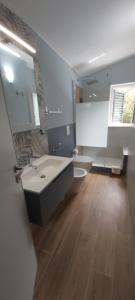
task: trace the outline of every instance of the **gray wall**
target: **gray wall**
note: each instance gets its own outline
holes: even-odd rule
[[[49,153],[52,155],[58,155],[63,156],[72,157],[73,153],[73,149],[75,148],[75,124],[70,124],[70,135],[67,135],[66,126],[57,127],[52,129],[49,129],[48,131],[48,135]],[[55,151],[53,153],[53,147],[55,147]],[[59,143],[61,143],[61,145],[59,148]]]
[[[91,80],[94,79],[96,79],[100,82],[98,83],[106,84],[107,80],[107,76],[108,77],[110,84],[118,84],[123,83],[134,82],[135,80],[135,56],[130,57],[120,62],[114,64],[90,76],[87,76],[87,79],[82,81],[81,80],[82,86],[86,86],[86,82]]]
[[[58,108],[62,109],[62,114],[58,115],[53,115],[49,114],[45,116],[46,118],[49,152],[51,154],[56,155],[71,156],[75,144],[74,115],[74,111],[73,88],[73,80],[76,80],[76,76],[69,66],[64,62],[62,58],[57,55],[54,50],[51,49],[42,39],[38,37],[39,59],[41,68],[41,72],[45,97],[45,105],[51,110],[57,110]],[[54,153],[52,153],[52,147],[58,147],[58,142],[62,142],[62,147]],[[66,136],[66,125],[70,125],[71,129],[70,132],[70,136]]]
[[[47,115],[46,118],[47,125],[47,129],[58,127],[68,124],[74,123],[73,112],[73,103],[72,86],[72,82],[75,78],[75,75],[69,66],[64,62],[62,58],[57,55],[42,39],[38,38],[39,57],[41,68],[41,73],[43,82],[45,97],[45,102],[49,109],[54,110],[58,109],[58,106],[64,112],[60,115]]]
[[[106,86],[107,81],[107,77],[109,80],[109,84],[118,84],[122,83],[135,82],[135,55],[134,57],[128,58],[116,64],[112,65],[105,69],[101,71],[94,74],[85,80],[84,79],[81,83],[84,87],[86,86],[86,82],[92,80],[92,79],[96,79],[98,80],[100,85]],[[108,137],[107,148],[94,148],[84,147],[83,149],[83,153],[89,155],[107,156],[114,157],[120,157],[122,153],[122,151],[123,145],[127,145],[128,141],[128,137],[130,133],[131,128],[123,127],[109,127],[108,130]]]

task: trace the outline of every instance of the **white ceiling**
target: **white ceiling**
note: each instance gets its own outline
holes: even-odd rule
[[[124,58],[135,54],[135,0],[56,0],[3,0],[2,2],[14,11],[38,33],[60,56],[72,66],[79,76],[90,74],[108,65]],[[101,54],[106,52],[106,55],[89,65],[88,61]]]

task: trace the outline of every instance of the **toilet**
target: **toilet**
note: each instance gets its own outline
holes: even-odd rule
[[[92,161],[90,157],[88,156],[74,155],[73,158],[73,163],[75,168],[80,168],[86,170],[88,172],[89,172],[92,166]]]
[[[78,168],[74,167],[74,179],[79,182],[80,182],[80,180],[88,174],[87,170],[80,168]]]
[[[81,156],[76,153],[77,154],[73,156],[74,172],[74,182],[71,191],[72,194],[75,194],[79,192],[79,189],[83,181],[87,175],[90,170],[92,166],[92,160],[87,156]]]
[[[86,170],[82,168],[78,168],[74,167],[74,181],[72,187],[70,191],[70,194],[76,194],[78,193],[82,183],[83,183],[83,181],[87,175],[88,174],[87,170]]]

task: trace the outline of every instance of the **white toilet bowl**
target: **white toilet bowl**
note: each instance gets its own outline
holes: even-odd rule
[[[87,170],[87,172],[89,172],[92,166],[92,162],[91,158],[87,156],[75,155],[73,157],[73,161],[74,167],[81,168]]]
[[[74,181],[73,185],[71,189],[71,194],[76,194],[78,193],[80,188],[83,181],[87,175],[88,174],[87,170],[80,168],[78,168],[74,167]]]
[[[87,170],[80,168],[78,168],[74,167],[74,179],[77,180],[78,180],[86,176],[88,172],[87,171]]]

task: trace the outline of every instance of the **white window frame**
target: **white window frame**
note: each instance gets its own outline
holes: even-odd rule
[[[132,83],[126,83],[118,84],[110,85],[110,93],[109,108],[109,118],[108,127],[135,127],[135,124],[133,123],[126,123],[114,122],[112,121],[113,105],[113,97],[112,92],[113,94],[113,89],[116,87],[120,86],[124,85],[122,86],[128,85],[130,84],[135,86],[135,82],[130,82]]]

